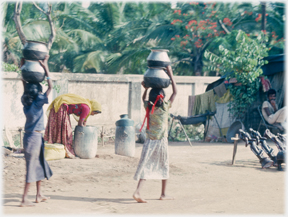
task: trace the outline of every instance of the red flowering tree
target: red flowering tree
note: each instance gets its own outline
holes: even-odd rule
[[[192,2],[188,3],[178,3],[177,7],[182,9],[175,9],[171,23],[178,31],[178,34],[171,38],[173,50],[175,52],[181,53],[179,56],[183,57],[178,61],[176,66],[181,67],[194,72],[189,75],[203,75],[203,54],[208,47],[213,50],[213,48],[218,49],[219,44],[215,43],[210,43],[217,38],[222,37],[231,32],[235,26],[238,26],[245,21],[252,18],[253,14],[253,8],[251,4],[226,3],[216,2],[203,3],[197,2]]]

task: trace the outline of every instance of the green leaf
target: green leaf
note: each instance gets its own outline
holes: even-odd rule
[[[239,41],[241,36],[241,31],[238,31],[238,33],[236,37],[236,41]]]
[[[219,47],[219,51],[224,51],[225,49],[221,44]]]

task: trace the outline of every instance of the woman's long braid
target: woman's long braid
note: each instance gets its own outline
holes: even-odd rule
[[[151,110],[153,105],[155,102],[158,96],[162,94],[165,98],[165,93],[163,89],[161,88],[152,88],[149,93],[149,105],[148,103],[149,110]],[[155,106],[158,107],[160,107],[163,103],[163,101],[162,100],[158,100]]]

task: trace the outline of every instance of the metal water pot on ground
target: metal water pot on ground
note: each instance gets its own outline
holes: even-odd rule
[[[98,140],[98,134],[97,127],[93,126],[77,126],[75,127],[74,136],[74,144],[73,146],[75,154],[79,157],[85,159],[95,158],[97,152]]]
[[[134,121],[130,119],[129,119],[127,114],[124,114],[120,115],[121,119],[116,121],[115,146],[115,154],[126,156],[133,157],[135,153],[135,134]]]

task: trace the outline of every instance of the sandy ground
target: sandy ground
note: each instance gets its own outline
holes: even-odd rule
[[[118,214],[142,214],[146,215],[155,214],[170,214],[174,215],[181,214],[191,215],[204,214],[212,215],[235,214],[265,214],[269,215],[280,214],[285,214],[285,172],[279,171],[274,167],[267,169],[262,169],[257,158],[247,146],[242,142],[238,144],[235,164],[231,165],[232,160],[233,144],[227,143],[209,143],[193,142],[193,148],[186,142],[169,142],[170,170],[170,177],[167,188],[167,194],[176,198],[172,201],[159,201],[161,186],[161,180],[147,180],[141,195],[149,202],[145,204],[138,203],[131,197],[138,183],[133,178],[142,149],[142,144],[136,144],[136,152],[133,158],[114,154],[114,143],[109,143],[104,146],[98,145],[97,157],[93,159],[63,159],[48,162],[54,174],[50,180],[43,181],[43,193],[52,198],[45,202],[35,204],[35,207],[19,207],[24,186],[25,162],[22,154],[3,157],[3,192],[2,213],[7,214],[19,214],[23,215],[34,214],[62,215],[95,214],[105,215]],[[35,200],[36,186],[33,184],[29,192],[29,199]],[[277,153],[277,147],[272,143],[269,144]]]

